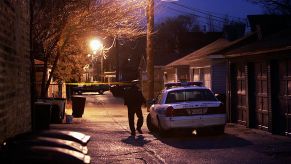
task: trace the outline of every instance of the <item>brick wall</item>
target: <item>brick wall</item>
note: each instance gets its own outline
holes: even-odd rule
[[[29,22],[29,0],[25,1],[5,0],[1,0],[0,3],[0,75],[0,142],[19,133],[30,131],[31,126],[30,81],[29,39],[29,33],[30,29]]]

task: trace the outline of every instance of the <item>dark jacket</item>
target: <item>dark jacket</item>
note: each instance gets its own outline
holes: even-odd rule
[[[140,108],[142,105],[143,104],[145,103],[145,99],[142,93],[139,89],[139,88],[135,86],[131,86],[131,87],[125,90],[124,101],[124,105],[127,105],[129,107],[136,107]]]

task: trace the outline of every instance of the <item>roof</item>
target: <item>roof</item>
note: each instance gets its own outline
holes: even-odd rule
[[[224,47],[228,45],[229,43],[229,41],[227,39],[221,38],[213,42],[191,53],[186,56],[166,65],[167,66],[172,66],[185,65],[189,65],[191,61],[192,60],[196,58],[200,58],[216,52],[217,51],[221,49],[221,47]]]
[[[193,52],[186,56],[171,63],[165,66],[168,67],[182,65],[190,65],[191,63],[192,62],[196,60],[208,57],[210,55],[220,54],[227,50],[235,48],[241,45],[242,44],[246,44],[256,39],[255,31],[239,39],[232,41],[231,42],[226,39],[222,38],[218,39],[217,40],[198,50]]]
[[[250,44],[248,44],[227,52],[225,54],[226,57],[231,57],[248,55],[263,54],[279,51],[286,50],[291,50],[291,29],[286,29],[288,30],[281,31],[277,33],[264,38],[261,40],[259,40]]]

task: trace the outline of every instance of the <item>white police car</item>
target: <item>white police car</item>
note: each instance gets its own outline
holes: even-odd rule
[[[149,130],[153,131],[157,129],[159,133],[163,135],[166,132],[172,129],[188,129],[200,131],[212,128],[215,132],[220,133],[224,133],[224,128],[226,121],[226,113],[224,108],[222,102],[218,101],[212,91],[207,88],[203,86],[201,82],[188,82],[184,83],[169,83],[165,84],[165,88],[157,97],[149,109],[149,113],[147,117],[147,125]]]

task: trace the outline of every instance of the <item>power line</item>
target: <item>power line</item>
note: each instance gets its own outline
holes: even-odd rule
[[[167,8],[171,10],[175,11],[179,13],[183,13],[188,15],[195,16],[206,19],[209,19],[209,17],[207,17],[195,14],[191,13],[190,13],[176,9],[168,6]],[[225,23],[225,18],[224,21],[218,19],[212,18],[211,19],[213,20],[221,23]]]
[[[179,11],[179,10],[173,8],[167,7],[169,9],[173,11],[181,14],[182,13],[193,16],[201,17],[205,19],[209,19],[210,18],[203,17],[195,14],[189,13],[183,11]],[[217,25],[213,24],[211,26],[215,28],[214,29],[213,31],[220,29],[221,29],[223,28]],[[210,26],[210,24],[211,23],[201,20],[198,21],[201,22],[201,23],[206,24]],[[216,20],[221,23],[225,23],[224,22]]]
[[[174,2],[170,3],[170,4],[178,6],[192,11],[207,15],[211,15],[216,18],[219,19],[224,20],[226,19],[218,16],[215,16],[217,15],[213,12],[204,10],[204,11],[200,9],[197,9],[190,7]],[[238,17],[230,16],[228,17],[237,18],[235,19],[242,21],[240,20],[244,20],[245,23],[245,19]],[[220,15],[222,15],[221,13]]]

